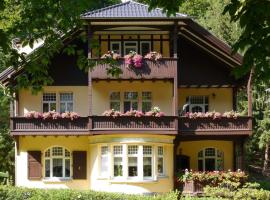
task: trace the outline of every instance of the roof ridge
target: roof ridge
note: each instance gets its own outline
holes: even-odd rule
[[[113,8],[127,4],[131,2],[132,1],[126,1],[128,2],[123,2],[116,4],[112,5],[102,8],[86,12],[86,13],[81,14],[81,16],[88,15],[88,14],[92,14],[102,11]]]

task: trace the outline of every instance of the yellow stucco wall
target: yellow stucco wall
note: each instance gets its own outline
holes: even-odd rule
[[[209,140],[203,140],[199,141],[190,141],[180,142],[180,144],[177,149],[177,154],[179,155],[180,154],[185,155],[190,157],[190,168],[193,170],[198,170],[198,159],[197,161],[198,152],[204,149],[205,148],[211,147],[216,148],[224,152],[224,170],[234,169],[233,168],[233,142],[231,141],[227,141]]]
[[[57,111],[59,112],[60,105],[59,104],[59,93],[64,92],[73,92],[74,103],[73,106],[74,111],[78,113],[82,116],[88,116],[88,87],[86,86],[45,86],[43,90],[43,92],[55,92],[57,95]],[[33,95],[30,90],[20,90],[19,93],[19,115],[22,116],[27,112],[30,111],[35,111],[42,112],[42,92],[40,92],[36,95]]]
[[[77,137],[71,136],[67,137],[63,136],[49,136],[45,137],[41,136],[25,136],[19,138],[19,150],[16,156],[16,186],[19,186],[35,188],[60,188],[83,189],[88,189],[100,191],[135,193],[164,192],[169,192],[173,187],[173,142],[174,136],[150,135],[136,135],[127,133],[127,134],[114,135],[86,136],[81,136]],[[101,144],[106,140],[106,144],[113,144],[118,139],[122,140],[116,144],[141,144],[164,145],[164,161],[165,177],[158,177],[156,180],[152,181],[129,182],[129,181],[114,182],[110,180],[99,178],[99,168],[98,145]],[[52,182],[44,181],[44,179],[38,180],[29,180],[27,174],[28,174],[27,157],[27,151],[34,150],[38,150],[42,151],[42,166],[44,166],[44,151],[53,146],[61,146],[66,148],[70,151],[87,151],[87,180],[74,180],[58,182]],[[43,168],[43,178],[44,176],[44,167]],[[71,175],[72,173],[72,167],[71,169]]]
[[[110,92],[121,92],[121,101],[123,102],[124,94],[124,92],[139,92],[139,110],[141,110],[140,105],[141,107],[141,95],[142,91],[152,91],[152,105],[157,106],[164,112],[168,115],[172,115],[172,102],[173,98],[172,97],[173,85],[171,82],[157,81],[154,82],[150,81],[143,81],[145,82],[137,81],[130,82],[128,81],[120,81],[122,82],[114,81],[99,81],[97,82],[93,82],[92,88],[93,100],[93,114],[98,115],[102,114],[106,110],[108,110],[110,106],[109,102],[109,98]],[[122,103],[121,107],[123,108],[123,103]]]
[[[19,137],[19,152],[16,156],[16,185],[19,186],[39,188],[61,188],[84,189],[89,189],[90,185],[90,180],[89,178],[90,174],[90,170],[87,170],[87,174],[88,180],[74,180],[58,182],[50,182],[42,180],[29,180],[28,177],[27,152],[33,150],[38,150],[42,152],[42,162],[43,170],[42,168],[43,178],[45,173],[44,168],[44,151],[48,148],[55,146],[61,146],[67,148],[70,152],[75,151],[87,151],[87,157],[89,158],[89,149],[88,140],[87,136],[74,137],[72,136],[68,137],[62,136],[57,137],[51,136],[46,137],[40,136],[35,137],[29,136]],[[90,160],[91,159],[87,159],[87,166],[90,166]],[[72,175],[72,169],[71,172]]]
[[[214,111],[220,112],[231,111],[233,108],[232,101],[233,103],[232,89],[230,88],[184,88],[180,88],[178,89],[179,103],[179,109],[181,109],[186,102],[186,97],[191,96],[201,95],[210,97],[209,98],[209,111]],[[215,94],[215,97],[212,95]]]

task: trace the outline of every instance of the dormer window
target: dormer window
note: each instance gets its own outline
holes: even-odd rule
[[[125,55],[129,54],[131,50],[132,51],[138,52],[138,43],[134,41],[130,42],[131,41],[125,41],[124,44],[124,49]]]
[[[186,98],[186,102],[188,105],[186,108],[186,112],[208,112],[209,104],[208,96],[189,96]]]

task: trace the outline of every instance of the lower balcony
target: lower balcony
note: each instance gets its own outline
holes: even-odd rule
[[[252,117],[242,116],[241,117],[233,118],[229,118],[223,117],[219,119],[205,118],[201,118],[191,119],[187,117],[180,117],[179,120],[179,129],[180,135],[234,135],[251,135],[252,131]]]

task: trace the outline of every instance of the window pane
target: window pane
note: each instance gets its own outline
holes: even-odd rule
[[[43,101],[56,101],[56,93],[43,93]]]
[[[163,174],[163,157],[159,157],[158,160],[158,174]]]
[[[142,92],[142,100],[151,100],[152,98],[152,93],[150,92]]]
[[[49,112],[49,104],[47,103],[43,103],[43,112]]]
[[[122,150],[122,146],[114,146],[113,150],[114,148],[114,155],[117,155],[122,154],[123,148]]]
[[[115,43],[111,43],[111,50],[117,53],[120,53],[120,42],[116,43],[115,41]]]
[[[192,107],[192,112],[203,112],[203,108],[200,106],[196,106]]]
[[[130,111],[131,109],[131,105],[130,107],[131,102],[127,101],[125,101],[124,104],[124,112]]]
[[[151,48],[150,50],[150,43],[143,42],[145,43],[141,43],[141,53],[143,56],[150,52]]]
[[[120,100],[120,92],[112,92],[110,95],[110,100]]]
[[[143,146],[143,154],[146,155],[152,155],[152,146]]]
[[[66,159],[65,162],[65,177],[70,177],[70,159]]]
[[[65,111],[72,112],[73,110],[73,103],[69,102],[71,103],[67,103],[67,110]]]
[[[215,169],[215,158],[206,158],[205,161],[205,171],[214,171]]]
[[[63,177],[63,159],[53,159],[53,177]]]
[[[128,176],[132,177],[137,176],[138,172],[137,163],[137,157],[129,157],[128,160]]]
[[[120,102],[110,102],[110,109],[114,109],[116,111],[120,111]]]
[[[65,157],[70,157],[70,152],[69,151],[65,149]]]
[[[56,103],[50,103],[50,110],[48,111],[56,111]]]
[[[108,156],[102,156],[101,159],[101,176],[106,176],[108,172]]]
[[[46,159],[45,162],[45,177],[50,177],[50,160]]]
[[[204,96],[190,96],[190,103],[193,104],[204,104]]]
[[[147,177],[152,176],[152,158],[150,157],[144,157],[143,160],[143,171],[144,177]]]
[[[124,98],[128,100],[137,100],[138,98],[138,93],[136,92],[125,92],[124,94]]]
[[[45,157],[50,157],[50,149],[48,149],[45,153]]]
[[[52,150],[52,156],[62,156],[63,154],[63,148],[61,147],[53,147]]]
[[[120,176],[124,175],[123,174],[122,169],[123,171],[122,158],[123,157],[114,157],[114,175],[115,177]]]
[[[215,149],[213,148],[209,148],[205,149],[205,156],[215,156]]]
[[[65,103],[60,103],[60,113],[62,113],[66,112],[66,108]]]
[[[60,93],[60,101],[73,101],[73,93]]]
[[[159,156],[163,155],[163,148],[164,147],[160,146],[158,148],[158,154]]]
[[[130,145],[129,147],[128,145],[128,154],[130,155],[139,153],[138,152],[138,146],[134,145]]]
[[[132,102],[132,110],[138,110],[138,102]]]
[[[142,110],[143,112],[147,112],[151,110],[152,106],[152,103],[150,102],[142,102]]]

